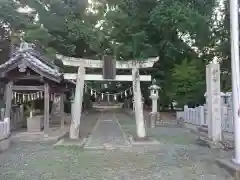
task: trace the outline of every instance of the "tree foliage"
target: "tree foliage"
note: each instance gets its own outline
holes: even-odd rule
[[[172,71],[172,97],[173,97],[175,101],[177,101],[180,106],[183,106],[184,104],[193,105],[197,105],[192,103],[197,102],[201,102],[204,98],[202,94],[206,93],[205,92],[204,83],[204,77],[199,68],[195,60],[189,60],[185,59],[178,65],[174,65],[174,67]]]
[[[205,64],[209,62],[215,55],[224,59],[228,59],[229,55],[227,48],[229,41],[227,37],[229,32],[225,27],[228,21],[220,22],[215,26],[214,10],[216,7],[216,2],[211,0],[164,0],[160,1],[154,0],[93,0],[90,2],[84,0],[4,0],[0,2],[0,19],[3,24],[7,24],[12,31],[19,30],[24,33],[23,38],[29,42],[33,42],[43,49],[45,53],[54,55],[57,52],[67,56],[91,58],[101,58],[102,55],[107,54],[114,56],[120,60],[136,59],[141,60],[151,57],[159,56],[160,60],[151,69],[147,70],[157,81],[162,88],[161,95],[161,104],[169,104],[173,100],[178,100],[181,104],[194,102],[199,103],[202,99],[194,98],[203,96],[205,76]],[[31,11],[23,13],[18,12],[19,7],[30,7]],[[225,69],[229,69],[228,65],[224,65]],[[228,64],[226,60],[222,62]]]

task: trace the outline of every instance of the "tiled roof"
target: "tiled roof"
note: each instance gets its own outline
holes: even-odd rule
[[[51,62],[51,61],[47,59],[38,52],[31,48],[27,48],[29,49],[20,50],[16,51],[13,56],[12,58],[11,58],[3,64],[0,65],[0,73],[2,70],[2,72],[6,70],[15,64],[20,62],[21,61],[26,62],[26,66],[27,65],[30,67],[28,68],[34,67],[34,68],[39,70],[42,72],[52,76],[55,77],[59,78],[62,77],[62,73],[60,71],[59,67],[58,67],[52,63]]]

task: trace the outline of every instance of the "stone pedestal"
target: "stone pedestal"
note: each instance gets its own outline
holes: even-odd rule
[[[44,123],[44,121],[43,116],[35,116],[27,118],[27,131],[30,132],[40,132],[42,130]]]
[[[154,96],[151,96],[152,102],[152,113],[156,113],[157,111],[157,105],[158,97]]]
[[[151,128],[155,128],[156,126],[157,112],[151,112],[150,115],[150,126]]]

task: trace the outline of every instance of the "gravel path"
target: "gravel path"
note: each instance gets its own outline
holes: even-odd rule
[[[0,180],[89,180],[176,180],[233,180],[224,169],[220,169],[215,163],[214,158],[222,156],[230,156],[231,154],[219,151],[215,152],[203,147],[195,145],[192,134],[181,128],[160,127],[148,132],[162,143],[157,146],[144,148],[140,147],[104,151],[98,150],[85,150],[78,148],[55,148],[50,144],[28,143],[21,143],[13,144],[9,150],[0,155]],[[134,123],[123,114],[119,113],[116,118],[124,118],[119,121],[122,125],[123,129],[130,132]],[[189,138],[185,140],[188,134]]]

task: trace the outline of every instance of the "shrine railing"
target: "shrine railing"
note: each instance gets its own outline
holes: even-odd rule
[[[207,110],[206,105],[202,106],[199,106],[195,108],[188,108],[188,106],[184,106],[184,111],[181,111],[177,112],[177,120],[182,121],[185,123],[186,123],[198,126],[204,125],[208,125]],[[228,132],[232,133],[234,129],[233,128],[233,122],[232,109],[226,106],[223,106],[221,109],[221,113],[222,129],[224,132]]]

